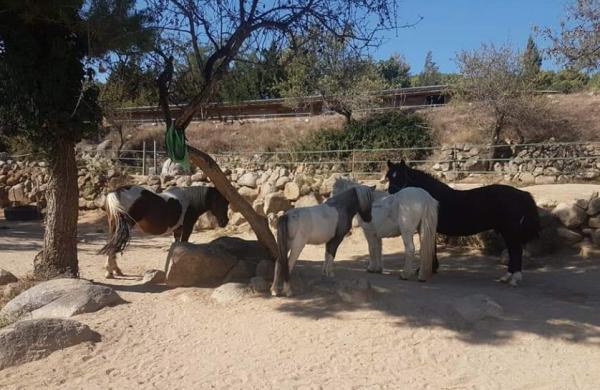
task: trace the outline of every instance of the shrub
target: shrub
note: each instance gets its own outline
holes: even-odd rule
[[[375,114],[360,120],[354,120],[347,124],[340,130],[325,129],[309,134],[296,145],[295,150],[300,151],[315,150],[390,149],[422,147],[430,147],[432,143],[431,133],[424,119],[419,114],[400,112],[389,112],[380,114]],[[407,151],[402,156],[409,159],[420,159],[428,154],[427,150]]]

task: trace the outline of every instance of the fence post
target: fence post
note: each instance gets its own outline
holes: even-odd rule
[[[146,173],[146,141],[143,141],[142,158],[142,175],[145,175]]]
[[[355,167],[355,151],[353,148],[352,153],[352,159],[351,172],[354,177]]]
[[[157,175],[157,144],[156,140],[153,140],[153,159],[154,171],[154,175]]]

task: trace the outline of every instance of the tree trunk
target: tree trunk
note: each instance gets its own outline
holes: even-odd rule
[[[44,245],[42,251],[34,258],[34,273],[36,277],[47,279],[60,275],[71,277],[77,277],[79,272],[78,268],[77,249],[78,188],[77,179],[77,169],[75,155],[75,144],[69,140],[57,143],[53,160],[50,165],[50,179],[46,193],[47,205],[47,210],[45,222]]]
[[[207,154],[188,145],[188,152],[192,163],[198,167],[209,177],[211,181],[219,191],[230,203],[233,207],[242,214],[249,223],[254,231],[259,241],[268,249],[271,254],[273,259],[276,260],[278,256],[277,244],[273,235],[269,227],[267,219],[255,212],[251,205],[243,198],[231,184],[216,162]]]
[[[496,146],[499,142],[500,138],[500,134],[502,129],[502,124],[496,123],[492,130],[492,134],[488,156],[488,160],[485,166],[488,171],[494,170],[493,169],[495,162],[494,160],[497,158],[499,150]]]

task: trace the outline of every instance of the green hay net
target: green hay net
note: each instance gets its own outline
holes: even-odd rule
[[[181,165],[187,170],[190,170],[190,165],[187,147],[186,142],[185,131],[182,129],[176,129],[175,126],[171,126],[166,133],[165,140],[166,150],[169,157],[172,161]]]

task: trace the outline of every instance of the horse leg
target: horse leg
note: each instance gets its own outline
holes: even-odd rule
[[[333,266],[333,262],[338,248],[344,237],[345,236],[337,236],[337,235],[326,243],[326,248],[325,259],[323,267],[323,275],[333,278],[334,277]]]
[[[437,242],[436,245],[434,247],[434,255],[433,260],[432,271],[435,275],[438,271],[439,265],[439,263],[437,255]]]
[[[190,236],[193,230],[195,224],[199,217],[199,214],[194,210],[189,208],[184,217],[183,223],[181,227],[181,233],[180,242],[188,242]]]
[[[182,233],[182,228],[180,227],[173,231],[173,234],[174,242],[179,242],[181,241]]]
[[[405,261],[403,269],[400,275],[400,278],[406,280],[413,279],[417,276],[417,271],[413,265],[413,261],[415,250],[412,233],[408,233],[409,229],[403,229],[401,233],[405,249]]]
[[[369,264],[366,272],[373,273],[382,273],[383,268],[382,259],[382,239],[373,235],[366,235],[368,241],[369,253]]]
[[[514,287],[515,287],[523,280],[522,271],[522,246],[517,239],[513,238],[505,238],[509,256],[508,272],[500,278],[499,277],[498,281],[503,283],[507,283]]]
[[[305,244],[292,243],[292,247],[288,259],[288,263],[289,275],[291,278],[291,273],[300,254]],[[284,280],[283,289],[283,293],[288,297],[292,295],[291,286],[289,280]],[[274,282],[273,286],[276,286]]]

